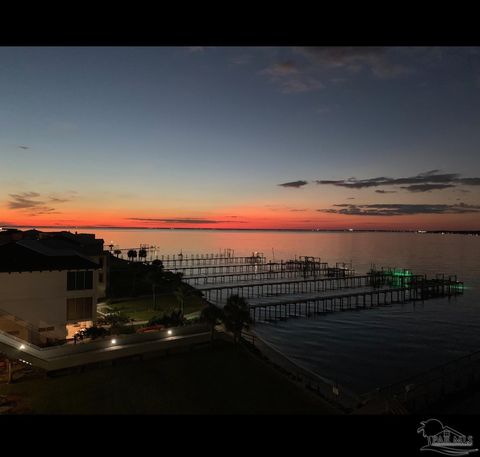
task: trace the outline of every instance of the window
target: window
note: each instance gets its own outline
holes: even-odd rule
[[[93,289],[93,271],[72,271],[67,273],[67,290],[78,290]]]
[[[92,319],[93,313],[93,302],[92,297],[80,297],[76,298],[71,298],[67,299],[67,321],[73,320],[88,319]]]

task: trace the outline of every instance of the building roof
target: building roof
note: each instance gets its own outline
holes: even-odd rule
[[[13,241],[32,242],[36,242],[41,243],[45,246],[53,249],[66,250],[72,250],[81,255],[90,256],[97,256],[103,254],[103,248],[104,240],[95,238],[95,234],[73,233],[67,231],[47,232],[43,232],[35,229],[23,231],[13,229],[0,231],[0,245]],[[40,249],[38,243],[36,249]]]
[[[98,269],[99,265],[76,254],[60,255],[47,255],[15,242],[11,242],[0,246],[0,272],[21,272],[44,271],[78,270],[93,269]]]

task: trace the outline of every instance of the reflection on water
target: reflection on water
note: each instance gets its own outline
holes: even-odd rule
[[[451,300],[446,299],[430,300],[422,304],[408,304],[363,311],[351,311],[318,316],[310,319],[293,319],[273,324],[257,324],[257,330],[264,338],[300,364],[328,378],[334,379],[358,392],[364,392],[408,376],[473,351],[480,350],[480,236],[401,233],[347,233],[250,231],[114,230],[94,230],[98,236],[123,248],[137,247],[141,244],[157,245],[160,254],[211,253],[230,248],[235,249],[235,255],[249,255],[254,251],[263,252],[267,257],[279,260],[292,258],[296,255],[316,256],[332,264],[339,262],[352,262],[358,273],[366,273],[372,265],[408,268],[416,274],[457,274],[466,286],[464,295]]]

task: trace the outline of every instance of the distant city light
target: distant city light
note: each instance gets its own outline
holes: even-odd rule
[[[112,339],[111,342],[112,344],[116,344],[116,339]]]
[[[24,350],[25,349],[25,345],[23,344],[21,345],[20,346],[20,350]]]
[[[168,335],[172,335],[172,330],[168,330],[167,333]]]

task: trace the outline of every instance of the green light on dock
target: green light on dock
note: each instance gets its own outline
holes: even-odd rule
[[[392,273],[393,276],[398,277],[411,277],[412,275],[412,273],[408,270],[393,270]]]

